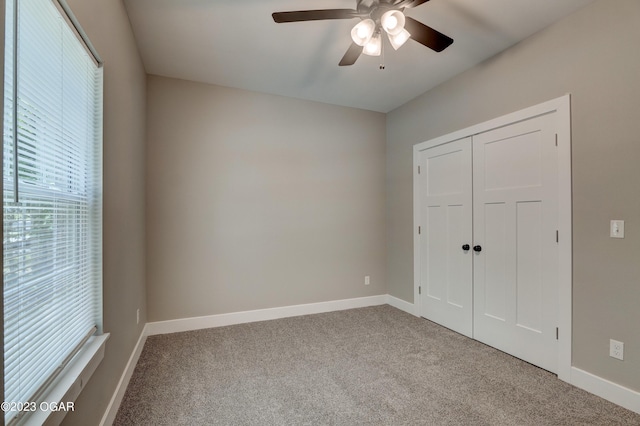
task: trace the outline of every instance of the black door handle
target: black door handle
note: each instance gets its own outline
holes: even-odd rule
[[[462,247],[462,248],[464,251],[468,251],[470,249],[470,245],[468,244],[464,244]]]
[[[482,251],[482,247],[479,245],[477,245],[473,247],[473,250],[476,252],[480,252]]]

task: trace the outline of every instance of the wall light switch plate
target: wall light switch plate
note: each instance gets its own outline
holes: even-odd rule
[[[610,225],[610,237],[613,238],[624,238],[624,220],[611,220]]]

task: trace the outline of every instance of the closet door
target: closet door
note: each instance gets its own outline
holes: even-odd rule
[[[548,114],[477,135],[473,137],[474,233],[474,338],[552,372],[557,372],[558,350],[556,336],[558,305],[558,260],[557,233],[558,215],[557,152],[553,114]]]
[[[473,323],[472,304],[472,255],[470,250],[472,231],[471,138],[466,138],[430,148],[420,152],[419,159],[420,173],[418,177],[420,229],[419,239],[420,295],[421,316],[472,338]]]

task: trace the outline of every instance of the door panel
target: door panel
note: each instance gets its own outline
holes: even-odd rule
[[[544,267],[542,255],[542,204],[539,200],[535,202],[520,202],[516,204],[517,240],[516,252],[517,256],[516,263],[516,322],[518,326],[527,328],[538,333],[542,332],[542,293],[543,289],[542,272]]]
[[[470,240],[469,235],[465,235],[465,221],[469,220],[464,216],[465,210],[464,205],[449,205],[447,209],[446,233],[447,237],[447,259],[455,260],[447,263],[447,274],[448,278],[447,295],[447,302],[455,307],[463,309],[467,299],[467,294],[470,290],[468,281],[469,277],[464,275],[466,272],[464,268],[460,268],[460,263],[468,262],[461,251],[461,241]]]
[[[541,185],[541,144],[539,132],[534,132],[510,136],[484,144],[485,190],[497,190],[511,188],[519,188],[532,186],[537,187]]]
[[[505,203],[488,203],[483,206],[484,210],[484,252],[475,253],[476,257],[483,256],[484,260],[484,294],[476,308],[486,315],[501,321],[505,321],[507,314],[507,286],[509,259],[507,233],[507,207]],[[487,252],[486,247],[493,248]]]
[[[425,159],[426,195],[431,196],[456,195],[464,191],[464,185],[463,181],[466,174],[462,168],[463,163],[466,163],[464,156],[465,152],[457,147],[449,147],[454,149],[448,152],[440,147],[432,148],[435,152],[430,152]],[[444,175],[447,179],[441,179]]]
[[[425,288],[427,297],[439,301],[444,298],[446,282],[447,282],[447,270],[442,266],[446,265],[446,258],[447,254],[445,250],[447,243],[445,206],[426,206],[426,222],[425,234],[429,235],[422,240],[426,242],[425,258],[426,262],[427,281],[424,284],[423,288]]]
[[[482,252],[474,252],[474,338],[553,372],[557,371],[557,344],[556,337],[558,292],[556,231],[558,222],[557,199],[557,160],[554,124],[551,115],[545,115],[480,134],[473,138],[474,226],[474,244],[482,246]]]
[[[471,139],[466,138],[427,149],[420,153],[419,162],[421,170],[418,181],[420,198],[420,223],[424,225],[420,237],[420,258],[421,315],[448,328],[471,337],[472,333],[472,260],[471,251],[464,251],[461,246],[471,243],[472,230]]]

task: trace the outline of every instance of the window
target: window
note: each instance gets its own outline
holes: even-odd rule
[[[4,332],[5,402],[37,401],[75,353],[92,334],[101,332],[102,288],[102,68],[60,4],[54,0],[6,0],[3,162],[3,186]],[[5,422],[15,421],[20,412],[5,412]]]

